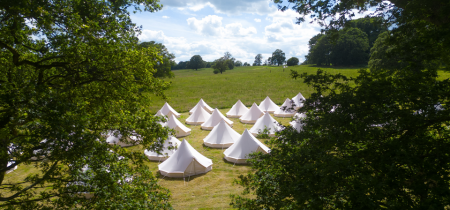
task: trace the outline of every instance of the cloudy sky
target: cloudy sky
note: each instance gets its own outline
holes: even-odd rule
[[[299,25],[295,24],[298,14],[293,11],[278,12],[277,6],[273,4],[271,0],[193,0],[188,2],[183,0],[160,0],[164,6],[162,10],[155,13],[147,12],[132,14],[132,20],[143,27],[143,33],[139,36],[140,41],[154,41],[162,43],[168,48],[169,52],[174,53],[176,57],[176,62],[189,60],[194,55],[201,55],[204,61],[212,61],[222,56],[227,50],[238,60],[252,64],[256,55],[262,53],[264,61],[271,56],[272,52],[279,48],[286,53],[286,58],[297,57],[302,62],[308,51],[307,43],[312,36],[319,33],[321,28],[317,23],[311,24],[308,21]]]

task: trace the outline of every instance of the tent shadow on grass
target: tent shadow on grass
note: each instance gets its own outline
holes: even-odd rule
[[[237,163],[231,162],[225,159],[225,157],[222,158],[222,159],[224,163],[229,164],[231,164],[235,166],[249,166],[252,164],[247,162],[245,163]]]
[[[199,174],[190,176],[177,178],[173,177],[165,177],[161,174],[159,170],[158,170],[156,174],[156,177],[159,179],[164,179],[164,180],[169,182],[174,181],[185,181],[187,183],[192,180],[199,178],[208,174],[208,173],[212,171],[210,171],[206,173]]]

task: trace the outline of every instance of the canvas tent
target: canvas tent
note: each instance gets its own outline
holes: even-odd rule
[[[291,121],[290,124],[293,128],[299,132],[300,132],[302,131],[303,123],[301,123],[301,120],[293,120],[295,121]]]
[[[259,118],[254,125],[250,130],[250,131],[253,135],[257,136],[259,132],[262,132],[266,127],[269,131],[269,136],[273,137],[274,136],[276,131],[280,130],[280,128],[275,119],[271,117],[269,113],[265,113],[263,117]]]
[[[186,119],[186,123],[192,125],[199,125],[203,123],[212,116],[211,115],[211,114],[206,111],[205,109],[200,106],[195,106],[194,109],[193,113]]]
[[[259,107],[262,111],[266,112],[273,113],[278,110],[279,110],[279,106],[277,106],[268,96],[260,103]]]
[[[297,95],[291,99],[294,101],[295,105],[295,109],[297,110],[302,107],[303,107],[303,104],[306,99],[303,96],[300,92]]]
[[[170,117],[171,115],[175,115],[175,117],[179,118],[180,116],[181,115],[177,112],[166,102],[160,110],[162,114],[167,115],[165,116]]]
[[[12,168],[6,171],[6,175],[7,174],[17,169],[17,165]],[[9,167],[15,163],[14,161],[10,161],[7,163],[7,167]]]
[[[228,118],[238,118],[242,116],[244,114],[249,110],[239,99],[226,114]]]
[[[302,113],[297,113],[294,115],[294,119],[302,119],[306,118],[306,114]]]
[[[178,148],[178,150],[165,161],[158,166],[160,172],[163,176],[180,178],[199,174],[206,173],[212,170],[212,160],[207,158],[194,149],[184,138],[183,140]]]
[[[290,99],[286,99],[285,101],[278,110],[274,112],[274,116],[279,117],[293,117],[295,114],[295,110],[291,100]]]
[[[233,144],[240,136],[241,135],[234,130],[222,119],[203,140],[205,145],[209,147],[216,148],[227,148]]]
[[[208,118],[202,125],[201,123],[201,128],[205,130],[212,130],[214,126],[216,126],[221,120],[222,118],[228,125],[232,126],[233,124],[233,122],[225,117],[216,107],[213,112],[210,118]]]
[[[166,115],[162,114],[161,110],[160,110],[153,116],[161,117],[165,119],[166,119],[166,122],[158,121],[158,123],[164,127],[167,126],[167,117]]]
[[[212,108],[207,104],[206,103],[203,99],[199,99],[201,100],[188,112],[191,114],[194,112],[196,107],[201,107],[207,111],[208,113],[212,113],[213,112],[213,108]]]
[[[251,136],[250,132],[246,129],[238,140],[226,150],[224,152],[224,158],[228,161],[234,163],[241,164],[246,163],[249,154],[255,152],[261,152],[265,154],[269,153],[270,151],[271,150],[252,135]]]
[[[164,142],[163,146],[163,150],[162,150],[159,155],[158,152],[150,150],[145,150],[144,153],[147,157],[149,160],[156,161],[163,161],[167,159],[169,157],[174,154],[178,147],[180,146],[181,142],[176,138],[172,136],[169,136]]]
[[[109,144],[114,144],[118,145],[122,147],[126,147],[136,145],[138,140],[140,140],[137,134],[127,137],[126,138],[127,142],[121,140],[124,138],[118,131],[109,131],[106,137],[106,142]]]
[[[169,129],[174,129],[176,132],[176,137],[182,137],[190,135],[191,129],[188,128],[172,115],[171,115],[167,123],[167,127],[171,128]]]
[[[257,103],[253,103],[253,104],[249,110],[243,115],[239,118],[242,123],[247,123],[254,124],[258,118],[259,119],[262,115],[263,117],[264,113],[256,104]]]
[[[301,132],[303,125],[302,120],[307,117],[306,116],[304,113],[296,113],[294,117],[294,120],[290,122],[290,125],[299,132]]]

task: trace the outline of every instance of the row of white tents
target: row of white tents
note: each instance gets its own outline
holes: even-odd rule
[[[163,151],[158,153],[153,151],[145,150],[144,153],[150,160],[157,161],[163,161],[158,167],[161,174],[166,177],[173,177],[178,178],[191,176],[206,173],[212,170],[212,160],[202,155],[189,144],[185,139],[181,142],[174,137],[169,137],[164,144],[165,148]],[[241,136],[233,130],[230,134],[235,136],[227,136],[231,138],[236,138],[236,141],[224,151],[224,159],[235,164],[242,164],[247,163],[248,155],[254,152],[261,152],[266,155],[271,150],[257,139],[246,129]],[[218,128],[226,124],[222,119],[221,123],[214,128]],[[214,140],[217,136],[212,137],[209,135],[205,139],[210,138]]]
[[[288,98],[280,109],[268,96],[258,107],[255,102],[249,110],[240,100],[226,113],[226,117],[217,109],[212,109],[202,98],[190,111],[190,115],[186,120],[186,124],[193,125],[200,125],[203,130],[212,130],[203,140],[206,146],[214,148],[227,148],[224,152],[224,159],[232,163],[239,164],[247,163],[248,155],[254,152],[261,152],[266,155],[271,150],[254,137],[266,128],[269,132],[269,136],[274,136],[275,132],[281,129],[276,120],[269,114],[272,113],[276,116],[285,117],[290,117],[294,116],[297,105]],[[185,140],[181,142],[175,138],[189,135],[191,130],[185,126],[175,117],[180,115],[167,103],[157,113],[158,116],[168,116],[168,122],[161,125],[177,130],[176,137],[170,136],[164,143],[164,147],[163,151],[157,152],[146,150],[144,152],[150,160],[163,162],[158,166],[161,174],[168,177],[185,177],[205,173],[212,170],[212,161],[201,154],[197,151]],[[242,135],[232,129],[233,123],[228,117],[239,117],[241,122],[255,124],[250,130],[245,130]],[[301,130],[301,123],[294,120],[290,124],[299,131]],[[303,96],[300,94],[292,99],[300,98],[297,103],[299,108],[302,106]],[[304,117],[301,115],[297,114],[293,119]]]
[[[256,134],[258,130],[263,130],[267,125],[271,130],[271,135],[273,135],[276,130],[275,121],[270,115],[263,118],[265,119],[261,123],[257,123],[257,120],[264,116],[264,113],[272,113],[278,117],[293,117],[295,114],[297,109],[303,106],[303,101],[305,99],[300,92],[291,100],[287,98],[281,107],[277,106],[268,96],[261,102],[259,106],[254,103],[249,110],[239,99],[226,114],[226,117],[217,109],[212,108],[202,99],[189,111],[191,115],[186,119],[186,124],[193,125],[201,125],[201,128],[205,130],[210,130],[219,123],[221,119],[225,120],[228,125],[233,126],[233,122],[227,118],[228,117],[239,118],[241,123],[256,124],[251,130]],[[156,116],[167,116],[168,118],[167,123],[160,123],[163,125],[175,130],[176,132],[176,137],[182,137],[190,135],[191,130],[177,119],[181,115],[176,111],[166,102],[161,109],[157,112]],[[270,118],[272,123],[268,123]]]

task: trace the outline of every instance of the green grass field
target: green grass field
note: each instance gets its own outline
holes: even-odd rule
[[[306,72],[311,74],[315,73],[318,67],[306,66],[289,67],[284,70],[280,67],[263,67],[240,67],[227,71],[222,74],[213,74],[212,69],[188,70],[182,70],[174,71],[176,77],[170,80],[174,84],[165,92],[169,99],[169,104],[176,110],[182,114],[179,120],[184,123],[189,114],[187,112],[202,98],[213,108],[219,108],[224,115],[235,102],[239,99],[249,107],[255,101],[258,105],[267,95],[280,106],[286,98],[291,98],[300,92],[306,97],[312,93],[312,89],[304,84],[302,79],[293,80],[289,78],[290,69],[296,70],[300,73]],[[172,193],[171,202],[175,209],[230,209],[230,194],[238,194],[242,193],[242,188],[232,183],[240,175],[251,171],[250,166],[234,165],[224,161],[222,149],[213,149],[203,146],[203,139],[208,135],[210,131],[201,130],[199,126],[186,125],[193,130],[190,135],[185,138],[195,149],[213,161],[213,170],[205,174],[192,177],[188,180],[167,178],[160,179],[159,184],[169,189]],[[32,165],[25,166],[21,165],[17,170],[7,175],[5,180],[20,179],[31,173],[37,173]],[[332,73],[341,73],[350,77],[356,77],[358,68],[321,68]],[[239,133],[251,128],[252,124],[242,124],[235,118],[230,118],[234,123],[233,128]],[[165,103],[162,99],[153,96],[151,110],[155,112]],[[149,162],[148,166],[158,175],[158,162]],[[274,118],[284,125],[288,125],[290,118]],[[134,151],[144,151],[140,145],[126,149]],[[440,72],[440,78],[449,78],[450,74],[446,72]]]
[[[312,93],[313,89],[304,84],[302,79],[295,80],[290,78],[290,69],[297,70],[300,74],[306,72],[313,75],[317,71],[318,67],[307,66],[303,66],[288,67],[283,71],[283,67],[269,67],[265,66],[245,67],[238,67],[232,70],[228,70],[221,74],[213,74],[213,70],[210,68],[196,70],[180,70],[174,71],[176,77],[168,81],[172,81],[172,86],[164,92],[167,95],[169,104],[179,112],[188,112],[202,97],[212,108],[230,108],[239,99],[247,106],[251,106],[253,102],[259,103],[268,95],[276,104],[280,105],[284,102],[286,98],[291,98],[301,92],[306,98]],[[350,77],[356,77],[358,68],[345,68],[340,69],[328,67],[320,67],[322,69],[334,73],[341,73]],[[156,113],[164,103],[164,101],[154,96],[150,109]]]

